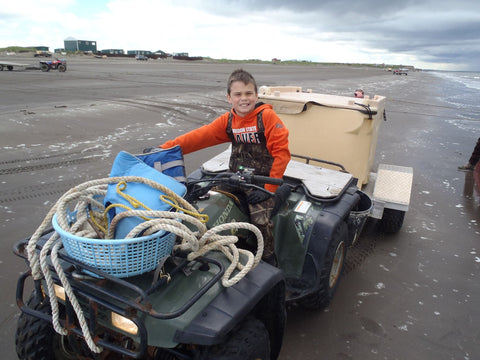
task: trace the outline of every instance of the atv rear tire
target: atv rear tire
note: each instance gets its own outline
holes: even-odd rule
[[[261,321],[253,317],[249,317],[237,328],[232,332],[227,340],[221,344],[206,348],[199,359],[232,360],[270,360],[270,348],[269,335],[267,329]]]
[[[382,219],[378,223],[379,228],[382,232],[390,234],[397,233],[402,227],[405,215],[405,211],[396,210],[387,208],[385,208],[383,214]]]
[[[47,64],[41,64],[40,67],[41,71],[43,72],[47,72],[51,69],[50,68]]]
[[[315,292],[299,300],[300,305],[308,309],[323,309],[329,305],[340,282],[343,271],[347,250],[348,228],[346,223],[342,222],[336,229],[331,239],[324,259],[323,260],[323,266],[320,272],[320,288]]]

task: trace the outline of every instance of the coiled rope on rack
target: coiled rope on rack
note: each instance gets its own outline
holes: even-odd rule
[[[220,251],[231,261],[222,278],[222,285],[226,287],[234,285],[260,262],[263,252],[263,237],[258,228],[248,223],[234,223],[222,224],[207,231],[204,214],[200,214],[190,203],[163,185],[142,177],[134,176],[124,176],[92,180],[79,185],[69,190],[56,202],[28,242],[27,253],[32,275],[35,280],[45,279],[52,309],[52,320],[55,331],[62,335],[67,335],[67,330],[60,325],[58,300],[55,294],[53,278],[48,265],[48,254],[68,298],[72,304],[87,344],[93,352],[100,353],[103,349],[96,345],[90,333],[84,314],[59,261],[58,252],[63,245],[58,233],[54,232],[43,246],[39,255],[36,250],[36,245],[56,214],[58,224],[63,230],[81,237],[98,238],[100,234],[106,239],[113,239],[115,226],[123,217],[136,216],[148,219],[132,229],[126,237],[128,239],[151,234],[163,230],[177,235],[182,241],[173,248],[189,252],[187,258],[191,261],[211,251]],[[136,182],[145,184],[164,193],[171,205],[182,212],[146,210],[126,210],[115,216],[108,227],[97,226],[105,219],[105,209],[103,203],[98,200],[98,196],[106,196],[108,184]],[[222,235],[218,233],[241,229],[245,229],[254,233],[257,238],[257,250],[255,256],[249,251],[237,248],[235,244],[239,239],[233,235]],[[68,215],[68,208],[75,202],[76,218],[74,222]],[[182,222],[191,224],[195,232]],[[241,254],[247,259],[244,264],[241,260]],[[240,271],[232,277],[235,268]]]

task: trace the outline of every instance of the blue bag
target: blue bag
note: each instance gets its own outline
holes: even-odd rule
[[[186,192],[186,186],[172,177],[155,169],[155,164],[167,164],[173,161],[178,165],[165,169],[165,172],[174,175],[179,178],[185,178],[185,171],[181,175],[179,168],[184,169],[177,160],[183,160],[183,156],[179,147],[174,147],[172,151],[169,149],[141,155],[133,155],[123,151],[118,154],[114,161],[110,175],[110,177],[127,176],[138,176],[152,180],[165,186],[180,196],[184,196]],[[104,202],[106,208],[111,205],[116,205],[109,209],[108,214],[109,223],[119,213],[128,210],[123,207],[134,210],[146,210],[147,207],[152,210],[167,211],[171,209],[170,205],[160,199],[160,195],[166,195],[161,191],[153,188],[146,184],[133,182],[128,182],[125,187],[121,184],[110,184],[105,197]],[[145,220],[139,217],[126,217],[119,221],[116,226],[114,239],[123,239],[136,226]],[[135,208],[132,203],[128,198],[133,198],[145,207],[139,207]]]
[[[136,155],[137,157],[148,165],[180,182],[185,183],[186,181],[185,167],[184,163],[183,154],[180,146],[178,145],[168,149],[153,148],[149,151],[140,155]]]

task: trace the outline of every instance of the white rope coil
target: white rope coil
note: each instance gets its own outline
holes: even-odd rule
[[[39,255],[36,250],[36,246],[42,234],[50,226],[55,213],[60,228],[77,236],[89,238],[98,238],[98,230],[92,227],[91,221],[102,222],[105,209],[103,203],[98,200],[98,196],[105,196],[109,184],[135,182],[145,184],[162,192],[175,201],[186,213],[179,212],[144,210],[129,210],[121,212],[110,222],[105,239],[113,239],[115,226],[121,219],[131,216],[147,218],[150,220],[142,222],[130,231],[126,237],[128,239],[151,234],[163,230],[174,234],[182,240],[174,248],[190,252],[187,259],[191,261],[211,251],[220,251],[231,261],[222,278],[222,285],[226,287],[234,285],[260,262],[263,252],[263,236],[257,227],[248,223],[233,223],[223,224],[209,230],[195,215],[200,215],[194,207],[184,199],[166,187],[143,177],[126,176],[124,177],[113,177],[88,181],[69,190],[54,205],[30,239],[27,248],[28,258],[32,272],[32,276],[36,281],[45,278],[52,309],[52,320],[55,331],[62,335],[67,335],[67,330],[60,325],[58,300],[55,294],[53,279],[47,261],[49,256],[66,294],[74,309],[87,344],[93,352],[100,353],[103,349],[96,345],[89,330],[84,314],[59,261],[58,253],[63,243],[56,232],[47,240]],[[249,251],[235,247],[238,237],[231,235],[221,235],[220,233],[244,228],[254,233],[257,238],[257,250],[255,256]],[[77,218],[73,222],[68,216],[73,203]],[[237,268],[238,272],[233,277],[232,275]],[[193,230],[184,223],[192,225]],[[242,255],[246,261],[241,263]]]

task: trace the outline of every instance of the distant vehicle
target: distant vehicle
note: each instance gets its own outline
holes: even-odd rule
[[[144,55],[136,55],[136,60],[147,61],[148,61],[148,57]]]
[[[67,68],[67,65],[66,60],[56,58],[55,60],[51,61],[40,61],[40,68],[42,72],[47,72],[51,70],[52,69],[56,69],[60,72],[65,72]]]
[[[41,50],[35,52],[34,57],[50,57],[53,55],[50,52],[46,51],[39,51]]]
[[[408,69],[395,69],[394,71],[393,69],[393,74],[396,75],[408,75]]]
[[[14,67],[26,67],[29,65],[19,63],[9,62],[0,62],[0,71],[3,71],[4,69],[5,68],[10,71],[12,71]]]

